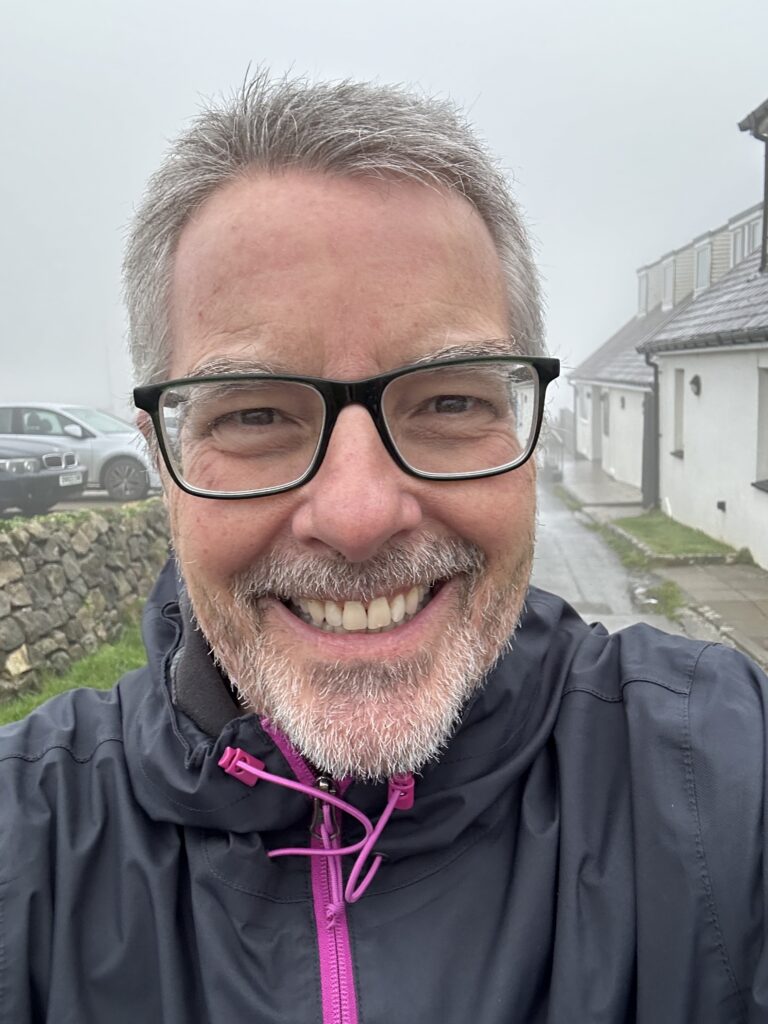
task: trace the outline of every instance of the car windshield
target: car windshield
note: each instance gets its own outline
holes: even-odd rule
[[[133,433],[136,428],[131,424],[112,415],[93,408],[66,406],[66,411],[81,420],[89,427],[97,433],[118,434]]]

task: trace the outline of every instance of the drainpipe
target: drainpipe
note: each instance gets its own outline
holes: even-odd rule
[[[765,148],[764,189],[762,228],[762,244],[760,270],[761,274],[768,272],[768,136],[764,136]]]
[[[768,272],[768,99],[763,104],[744,118],[738,126],[741,131],[747,131],[756,139],[763,142],[765,146],[764,183],[760,272],[764,273]]]
[[[648,479],[644,477],[643,481],[644,487],[643,500],[644,506],[655,508],[659,506],[660,500],[659,416],[659,370],[657,362],[653,361],[648,352],[644,352],[645,363],[653,370],[653,381],[651,393],[650,425],[645,436],[650,439],[650,449],[648,453]]]

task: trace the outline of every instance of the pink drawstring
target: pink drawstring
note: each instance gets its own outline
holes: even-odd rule
[[[289,855],[308,856],[340,856],[358,854],[342,897],[332,872],[332,906],[328,908],[329,918],[333,917],[343,905],[344,900],[349,903],[357,902],[369,887],[382,861],[381,855],[376,855],[362,882],[357,883],[376,844],[395,809],[411,809],[414,801],[414,780],[411,774],[393,776],[388,783],[388,801],[375,827],[365,814],[347,802],[326,791],[267,772],[263,762],[239,748],[227,747],[219,762],[224,771],[251,787],[260,779],[283,786],[324,802],[319,834],[323,848],[302,847],[277,849],[269,852],[269,858]],[[334,831],[330,807],[351,815],[363,826],[365,834],[361,840],[348,846],[335,848],[331,845]]]

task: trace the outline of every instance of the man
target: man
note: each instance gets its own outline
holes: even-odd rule
[[[0,919],[0,1022],[57,1022],[382,1022],[754,1022],[768,1019],[768,978],[763,956],[764,676],[736,652],[636,628],[613,636],[585,624],[560,599],[529,588],[535,513],[533,449],[554,361],[543,358],[536,279],[522,225],[502,177],[454,110],[396,89],[350,84],[313,86],[259,76],[223,107],[208,109],[176,143],[150,185],[129,239],[125,275],[141,422],[161,465],[177,563],[163,572],[144,616],[149,667],[124,679],[110,695],[81,691],[53,702],[1,736],[3,829]]]

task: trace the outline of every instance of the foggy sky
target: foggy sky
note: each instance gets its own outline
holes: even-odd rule
[[[130,385],[118,272],[125,225],[167,143],[206,97],[228,91],[242,80],[250,63],[322,78],[350,77],[417,84],[461,103],[512,176],[536,242],[547,298],[549,347],[568,366],[574,366],[636,312],[636,269],[762,199],[762,146],[737,128],[737,121],[768,97],[767,0],[597,0],[542,2],[479,0],[463,5],[432,0],[295,0],[154,0],[3,1],[0,5],[0,111],[2,118],[0,273],[1,399],[80,401],[123,410]]]

